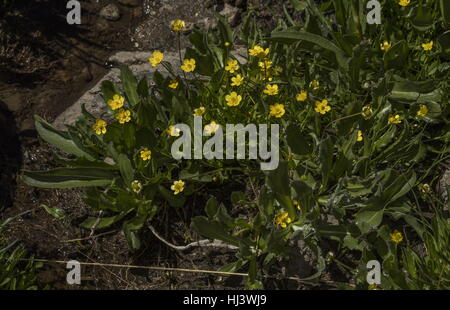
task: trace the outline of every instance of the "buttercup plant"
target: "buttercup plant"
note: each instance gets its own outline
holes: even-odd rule
[[[139,249],[144,225],[157,222],[159,213],[167,208],[197,208],[200,200],[205,214],[191,219],[191,228],[206,238],[217,239],[237,250],[235,261],[220,270],[248,272],[247,288],[262,288],[273,267],[298,255],[292,244],[302,241],[303,250],[313,254],[312,273],[301,279],[302,283],[317,285],[331,263],[350,269],[348,282],[367,290],[365,265],[369,260],[380,259],[384,275],[378,288],[391,289],[415,287],[411,279],[427,270],[441,283],[448,283],[434,259],[439,256],[439,245],[428,256],[418,257],[411,245],[413,240],[431,244],[433,239],[445,239],[448,235],[443,202],[431,192],[424,196],[417,185],[427,183],[433,188],[438,178],[433,174],[438,164],[448,159],[449,71],[449,4],[445,1],[383,1],[384,23],[371,25],[364,23],[364,1],[332,1],[322,7],[308,0],[305,11],[308,16],[305,23],[297,24],[290,16],[271,33],[263,33],[249,14],[235,33],[223,18],[219,17],[217,30],[208,33],[195,28],[189,36],[191,44],[183,54],[179,48],[181,77],[163,57],[164,51],[149,54],[149,66],[157,67],[151,87],[145,78],[139,81],[126,66],[121,68],[121,85],[103,81],[102,94],[109,112],[103,117],[91,115],[85,108],[77,123],[66,131],[58,131],[36,115],[36,127],[41,137],[72,157],[56,159],[63,167],[45,172],[24,172],[23,179],[31,185],[54,188],[87,187],[85,201],[95,211],[103,210],[105,216],[88,218],[81,227],[100,230],[120,223],[132,249]],[[176,19],[170,26],[178,39],[186,23]],[[210,188],[219,183],[222,193],[231,198],[213,197]],[[237,58],[237,41],[248,54]],[[422,212],[434,212],[438,218],[430,222]],[[333,247],[334,255],[326,260],[327,247]],[[329,12],[336,16],[332,23],[326,16]],[[439,227],[440,236],[433,234],[432,227]],[[159,67],[167,69],[168,75],[160,74]],[[423,278],[424,286],[436,285]]]

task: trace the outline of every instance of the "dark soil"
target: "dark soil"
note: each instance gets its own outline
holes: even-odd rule
[[[51,1],[43,2],[27,1],[27,5],[19,4],[3,16],[0,21],[0,116],[0,167],[1,171],[0,188],[0,218],[6,218],[29,210],[33,210],[10,225],[5,237],[10,240],[20,240],[28,251],[38,259],[67,261],[74,259],[79,261],[115,264],[125,264],[205,270],[215,270],[234,260],[234,254],[224,251],[198,249],[187,253],[179,253],[163,244],[147,231],[141,233],[143,245],[139,252],[130,252],[125,237],[117,227],[109,231],[93,232],[82,229],[78,225],[89,215],[93,215],[83,202],[83,190],[49,190],[30,187],[19,179],[20,169],[43,170],[55,167],[52,158],[57,150],[50,148],[40,141],[34,128],[33,115],[37,114],[51,122],[103,76],[108,71],[107,58],[116,51],[143,48],[157,48],[153,46],[136,46],[138,39],[131,41],[137,27],[153,10],[154,12],[170,0],[142,1],[140,6],[132,7],[118,4],[122,13],[120,20],[112,22],[97,16],[100,9],[110,1],[84,0],[82,4],[83,11],[82,26],[69,26],[65,19],[65,1]],[[82,266],[82,287],[67,285],[65,264],[46,263],[38,274],[40,286],[58,289],[204,289],[244,288],[245,279],[239,277],[223,278],[219,276],[196,273],[151,271],[147,270],[99,266]],[[172,243],[182,245],[200,238],[190,233],[189,220],[193,215],[201,214],[203,208],[195,205],[182,214],[172,214],[172,210],[164,210],[161,214],[156,227],[162,236]],[[254,7],[259,23],[268,29],[274,28],[276,19],[284,14],[282,4],[289,2],[281,0],[262,0],[244,1],[228,1],[244,9]],[[186,5],[171,18],[181,17],[194,22],[196,18],[211,16],[212,11],[221,11],[224,1],[205,1],[199,9],[202,16],[194,16]],[[169,34],[159,33],[156,43],[168,48],[173,42]],[[43,205],[64,210],[64,219],[56,219],[44,209]],[[157,14],[152,26],[159,27],[168,24],[168,20],[158,20]],[[223,190],[218,185],[217,195]],[[174,223],[173,218],[180,219]]]

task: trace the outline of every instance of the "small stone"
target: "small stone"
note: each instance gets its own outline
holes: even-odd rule
[[[208,31],[216,28],[217,26],[217,20],[215,19],[206,17],[206,18],[203,19],[196,23],[196,26],[206,31]]]
[[[101,9],[100,14],[101,17],[107,20],[114,21],[115,21],[119,20],[121,15],[120,10],[117,5],[113,4],[109,4]]]
[[[236,26],[239,21],[240,15],[240,10],[237,8],[226,3],[222,11],[220,11],[220,14],[225,17],[226,17],[231,26]]]

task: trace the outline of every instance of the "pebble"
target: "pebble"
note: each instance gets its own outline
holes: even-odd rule
[[[114,21],[115,21],[119,20],[121,15],[120,10],[117,5],[113,4],[109,4],[101,9],[100,14],[101,17],[107,20]]]

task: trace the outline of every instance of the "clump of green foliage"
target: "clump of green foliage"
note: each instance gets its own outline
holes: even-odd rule
[[[35,263],[32,257],[29,256],[26,250],[15,242],[8,244],[3,240],[1,234],[9,222],[13,220],[12,218],[0,222],[0,290],[34,290],[38,288],[37,284],[36,271],[40,266],[40,264]]]
[[[162,59],[161,53],[154,53],[151,62],[164,67],[169,75],[155,71],[152,87],[145,78],[139,81],[126,66],[121,69],[121,86],[105,81],[102,88],[103,97],[109,107],[107,116],[92,116],[85,108],[77,123],[66,131],[58,131],[36,116],[36,127],[44,140],[75,157],[56,159],[64,167],[44,172],[24,172],[24,180],[34,186],[54,188],[87,187],[85,202],[95,210],[109,212],[107,217],[87,219],[81,226],[88,228],[103,229],[120,222],[133,250],[140,247],[139,230],[156,219],[160,210],[167,207],[185,209],[201,190],[208,192],[208,185],[221,183],[223,188],[252,185],[252,192],[234,191],[225,202],[212,196],[205,204],[205,215],[192,219],[192,228],[206,237],[219,240],[239,248],[235,262],[223,267],[224,271],[244,270],[249,273],[248,288],[261,288],[265,277],[280,258],[288,259],[292,254],[291,241],[302,240],[315,257],[315,272],[301,281],[317,285],[328,263],[347,257],[346,265],[351,274],[349,281],[358,288],[368,288],[365,265],[374,258],[382,262],[383,279],[380,287],[384,289],[448,288],[448,206],[431,191],[439,177],[435,173],[439,164],[449,158],[449,114],[450,2],[442,0],[417,1],[402,7],[395,1],[382,1],[384,23],[380,25],[367,25],[364,0],[332,0],[317,6],[314,1],[292,1],[297,9],[304,11],[306,23],[298,24],[288,15],[271,34],[263,33],[249,14],[237,33],[220,17],[217,32],[206,33],[196,28],[190,36],[191,47],[187,48],[180,68],[195,74],[189,79]],[[241,160],[174,160],[170,154],[171,143],[179,136],[173,125],[182,123],[193,126],[193,114],[202,116],[205,124],[279,124],[281,162],[276,170],[263,173],[257,161]],[[236,42],[240,42],[249,52],[240,63],[235,50]],[[324,251],[322,244],[327,241],[338,245],[332,255]],[[418,254],[417,245],[425,245],[426,253]],[[423,215],[428,212],[436,215],[431,221]],[[240,211],[237,215],[229,210],[238,206]]]

